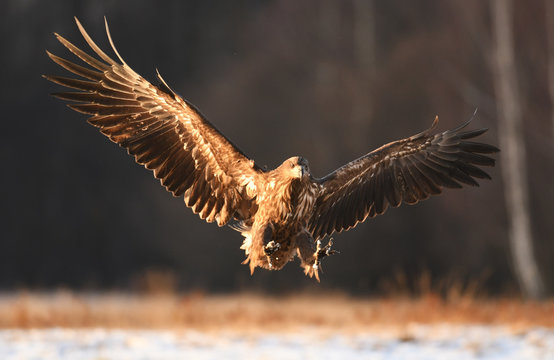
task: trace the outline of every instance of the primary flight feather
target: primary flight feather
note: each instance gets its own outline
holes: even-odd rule
[[[47,52],[52,61],[81,78],[48,75],[44,77],[53,82],[78,91],[54,93],[55,97],[73,102],[67,106],[91,116],[88,121],[114,142],[123,147],[158,178],[163,186],[175,196],[183,196],[186,205],[208,222],[216,222],[219,226],[228,225],[241,232],[244,237],[243,245],[251,271],[256,267],[279,270],[297,254],[306,273],[319,279],[318,271],[321,258],[335,253],[330,242],[322,248],[320,240],[331,233],[350,229],[367,218],[384,213],[388,206],[397,207],[403,202],[414,204],[448,188],[461,188],[462,184],[478,186],[476,179],[491,179],[479,166],[493,166],[495,161],[487,155],[499,151],[495,146],[470,141],[487,130],[463,130],[469,122],[455,129],[439,133],[434,132],[438,118],[431,128],[417,135],[385,145],[343,166],[323,178],[315,178],[311,175],[307,160],[301,157],[290,157],[274,170],[268,171],[258,166],[212,125],[189,103],[173,92],[157,72],[160,85],[153,85],[131,69],[123,60],[115,48],[106,22],[106,33],[119,62],[105,54],[94,42],[75,17],[78,28],[85,40],[98,58],[91,56],[56,33],[57,39],[89,67],[81,66]]]

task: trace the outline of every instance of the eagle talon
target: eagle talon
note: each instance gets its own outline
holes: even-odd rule
[[[313,269],[318,270],[320,266],[321,260],[325,257],[336,254],[339,254],[339,251],[331,249],[331,248],[333,244],[333,238],[330,238],[328,243],[324,247],[320,246],[323,245],[319,239],[316,243],[315,260],[313,265]]]
[[[279,250],[281,246],[280,243],[277,243],[272,240],[267,244],[264,247],[264,252],[266,256],[270,256],[278,250]]]

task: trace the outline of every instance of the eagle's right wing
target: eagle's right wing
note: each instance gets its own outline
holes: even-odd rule
[[[483,134],[487,129],[461,131],[470,121],[457,128],[437,134],[432,131],[438,122],[437,117],[431,128],[421,133],[405,139],[389,143],[347,164],[321,179],[317,179],[320,189],[308,227],[315,239],[351,228],[368,217],[373,217],[384,213],[388,206],[396,207],[403,203],[414,204],[432,195],[441,193],[442,188],[460,188],[463,184],[479,186],[474,178],[490,179],[489,175],[477,166],[494,166],[494,159],[484,155],[497,152],[497,147],[468,140]]]
[[[106,22],[106,29],[110,43],[121,63],[114,61],[97,46],[85,31],[79,21],[75,18],[79,30],[91,48],[102,60],[92,57],[56,33],[57,39],[74,54],[95,70],[81,66],[47,52],[52,60],[69,71],[87,80],[58,76],[44,76],[50,81],[79,91],[53,94],[61,99],[78,102],[68,106],[75,110],[92,116],[87,120],[114,142],[127,149],[128,153],[134,156],[136,161],[153,171],[155,177],[175,196],[184,195],[185,204],[209,222],[216,221],[219,226],[226,224],[234,217],[241,220],[248,216],[255,193],[255,185],[262,171],[194,108],[171,90],[158,74],[161,85],[156,87],[132,70],[119,55],[113,44]]]

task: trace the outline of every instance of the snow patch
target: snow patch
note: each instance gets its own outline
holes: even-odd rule
[[[0,359],[107,359],[310,359],[359,359],[400,360],[435,359],[456,360],[461,359],[512,360],[554,360],[554,330],[537,328],[521,332],[510,331],[507,327],[436,325],[412,325],[401,334],[386,331],[370,333],[323,335],[315,329],[286,333],[264,333],[256,335],[248,335],[236,333],[203,333],[195,331],[178,331],[83,329],[0,330]]]

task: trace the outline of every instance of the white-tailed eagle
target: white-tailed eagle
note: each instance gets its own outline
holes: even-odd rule
[[[497,147],[470,140],[484,133],[486,129],[464,130],[469,121],[456,129],[435,133],[436,118],[431,128],[414,136],[387,144],[341,167],[323,178],[316,178],[311,175],[307,160],[298,156],[287,159],[276,169],[269,171],[258,166],[210,123],[189,103],[173,92],[158,73],[159,85],[153,85],[130,68],[119,55],[113,43],[106,23],[107,36],[119,62],[105,54],[92,40],[76,18],[79,31],[98,58],[92,57],[59,35],[54,34],[61,43],[89,67],[79,65],[47,52],[52,61],[79,77],[45,76],[50,81],[78,91],[55,93],[55,97],[73,102],[68,107],[91,116],[88,121],[114,142],[127,149],[137,162],[149,169],[165,188],[175,196],[183,196],[185,205],[208,222],[216,222],[219,226],[230,225],[244,236],[243,246],[252,272],[256,266],[278,271],[297,254],[306,273],[319,279],[318,268],[321,258],[334,253],[330,242],[322,248],[321,240],[332,233],[350,229],[367,218],[383,214],[389,206],[396,207],[403,203],[414,204],[440,192],[445,188],[461,188],[462,184],[478,186],[476,179],[491,179],[479,166],[494,166],[495,160],[485,155],[497,152]]]

